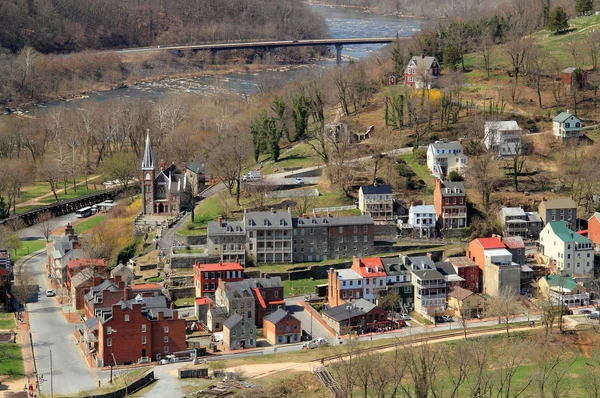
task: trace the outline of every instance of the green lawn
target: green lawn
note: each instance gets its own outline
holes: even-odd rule
[[[57,190],[58,201],[72,199],[89,194],[101,191],[105,189],[101,184],[96,187],[99,189],[92,189],[94,188],[87,189],[83,186],[77,186],[77,192],[73,191],[72,186],[67,187],[67,194],[64,193],[64,189]],[[56,202],[54,195],[53,195],[40,199],[40,203],[50,204]]]
[[[283,281],[284,292],[284,296],[287,297],[294,295],[297,296],[311,294],[315,292],[315,286],[319,284],[323,284],[327,283],[327,279],[319,279],[315,280],[309,279],[298,279],[300,280],[289,281],[291,280]],[[292,292],[292,287],[293,289],[293,295]]]
[[[205,252],[204,249],[183,249],[179,250],[174,250],[174,254],[201,254]]]
[[[206,199],[204,199],[195,207],[195,218],[193,223],[190,219],[186,225],[179,229],[178,233],[182,235],[206,235],[206,229],[208,221],[213,221],[217,219],[218,215],[222,215],[224,211],[218,195],[214,195]]]
[[[81,234],[87,231],[92,229],[101,223],[107,216],[103,214],[104,215],[95,215],[87,219],[86,220],[75,224],[74,227],[77,234]]]
[[[16,254],[12,252],[12,261],[16,261],[32,253],[45,248],[46,244],[45,240],[21,240],[21,246],[16,252]]]
[[[176,299],[174,303],[176,307],[179,307],[190,306],[194,305],[195,299],[194,297],[186,297],[182,298]]]
[[[15,379],[19,377],[24,376],[24,367],[21,349],[20,345],[7,343],[0,345],[0,375],[7,375]]]
[[[306,143],[302,143],[294,146],[287,152],[284,150],[278,162],[275,163],[267,161],[260,173],[269,174],[283,172],[284,168],[307,167],[318,165],[321,163],[319,159],[315,154],[314,150]]]
[[[29,205],[31,206],[27,206],[17,207],[16,212],[16,214],[19,214],[24,213],[28,211],[36,209],[42,206],[40,205]]]
[[[15,329],[15,322],[14,318],[13,313],[0,313],[0,330],[10,330]]]

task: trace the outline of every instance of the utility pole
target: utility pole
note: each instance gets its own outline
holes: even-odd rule
[[[50,382],[51,398],[54,398],[53,391],[53,373],[52,356],[52,352],[50,349]]]

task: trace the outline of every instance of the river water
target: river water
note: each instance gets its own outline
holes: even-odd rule
[[[184,78],[168,79],[150,82],[140,82],[131,87],[103,92],[91,93],[85,97],[66,101],[57,101],[36,105],[27,109],[22,109],[25,113],[48,110],[55,107],[68,106],[85,107],[86,103],[93,102],[101,102],[109,99],[124,98],[138,98],[153,101],[170,92],[194,94],[216,94],[226,92],[235,92],[241,95],[250,95],[266,82],[274,80],[293,80],[299,78],[311,68],[327,68],[335,65],[335,59],[321,61],[315,65],[309,65],[290,67],[275,67],[271,70],[256,72],[248,72],[234,73],[218,76],[204,76]],[[312,6],[315,12],[324,16],[332,37],[337,38],[410,36],[418,32],[423,21],[418,19],[382,15],[370,13],[356,9],[319,6]],[[385,45],[349,45],[344,47],[342,52],[344,61],[365,58],[380,50]]]

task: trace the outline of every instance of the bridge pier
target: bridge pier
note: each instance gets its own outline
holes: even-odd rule
[[[336,62],[339,66],[342,62],[342,51],[343,45],[341,44],[335,44],[336,52]]]
[[[215,49],[211,49],[210,52],[210,56],[211,64],[213,64],[213,66],[216,62],[216,54],[217,50]]]

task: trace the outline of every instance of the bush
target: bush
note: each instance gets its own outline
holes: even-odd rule
[[[397,165],[397,171],[399,176],[407,178],[412,177],[416,175],[412,169],[404,162]]]
[[[413,151],[413,155],[416,162],[422,165],[425,165],[427,160],[427,153],[425,149],[414,149]]]
[[[457,171],[453,170],[449,173],[448,177],[451,182],[463,181],[463,178]]]

